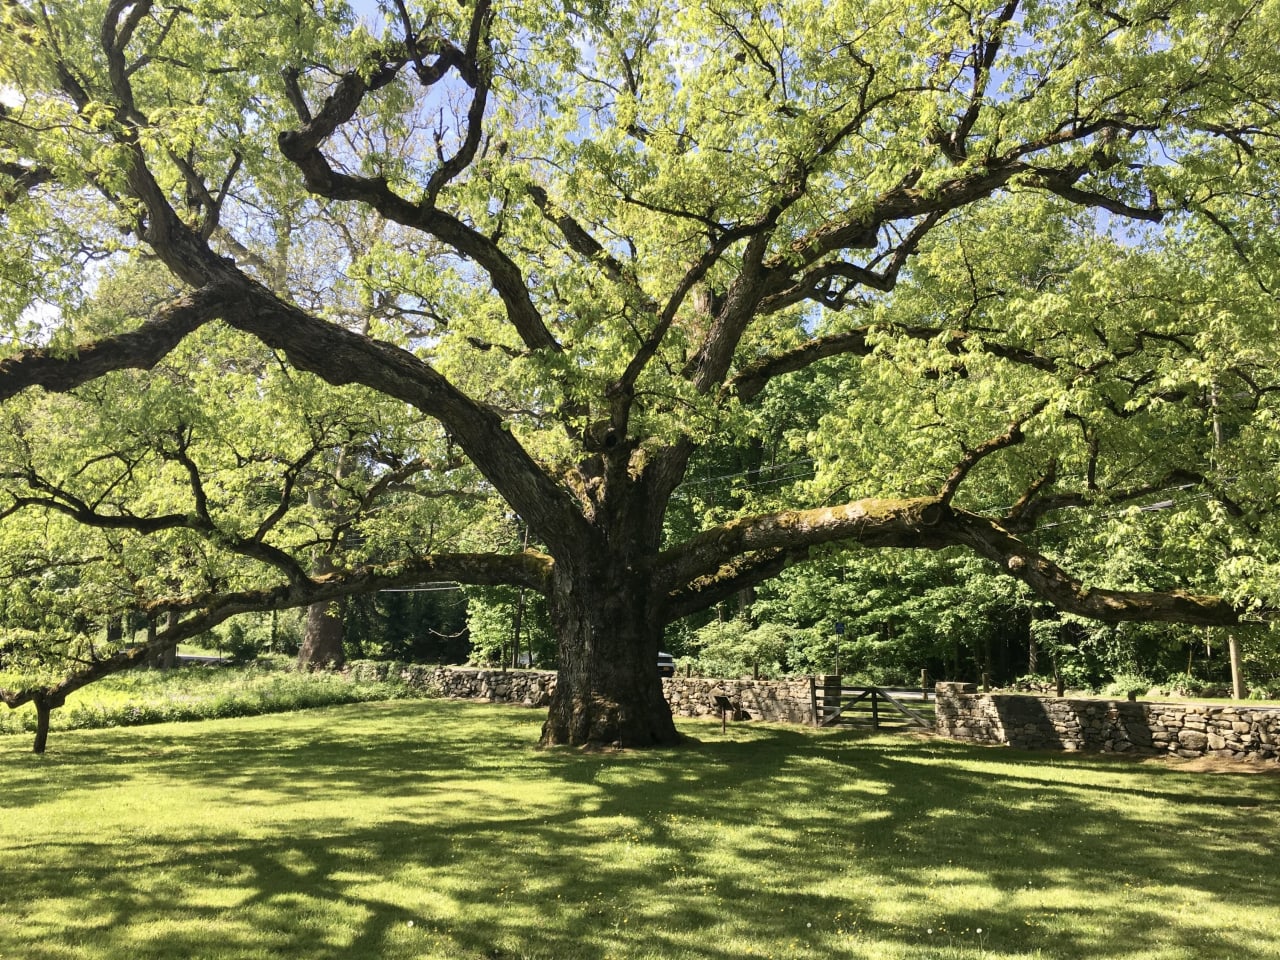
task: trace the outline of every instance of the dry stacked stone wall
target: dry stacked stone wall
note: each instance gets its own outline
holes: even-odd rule
[[[685,717],[719,716],[715,696],[726,696],[738,711],[738,719],[763,720],[773,722],[812,723],[812,705],[808,680],[771,681],[725,680],[674,677],[663,680],[664,690],[673,715]]]
[[[547,706],[556,684],[556,672],[549,671],[438,667],[388,662],[358,661],[347,666],[353,676],[382,680],[395,675],[411,687],[439,697],[513,703],[533,707]],[[719,716],[715,696],[726,696],[737,710],[737,718],[777,722],[808,723],[813,720],[808,680],[772,681],[722,680],[676,677],[663,680],[664,692],[674,715],[686,717]]]
[[[1171,754],[1187,758],[1210,756],[1223,758],[1276,761],[1280,756],[1280,708],[1186,703],[1136,702],[1085,698],[1055,698],[1015,694],[978,694],[972,684],[940,683],[936,685],[936,724],[939,734],[957,739],[1004,744],[1024,749],[1088,750],[1150,754]]]
[[[516,670],[441,667],[391,662],[358,661],[349,664],[347,670],[356,677],[383,680],[390,676],[397,676],[410,687],[436,697],[513,703],[533,707],[547,707],[556,685],[556,673],[552,671]]]

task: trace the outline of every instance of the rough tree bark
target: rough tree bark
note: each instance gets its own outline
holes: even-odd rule
[[[46,749],[50,726],[51,711],[63,705],[65,697],[53,694],[51,695],[42,695],[31,698],[37,713],[37,725],[33,745],[33,754],[43,754]]]
[[[656,667],[664,622],[648,584],[633,570],[606,560],[581,571],[557,568],[549,597],[549,611],[558,640],[560,661],[559,676],[542,737],[543,744],[592,744],[631,747],[672,745],[680,742]]]
[[[297,658],[297,666],[302,669],[341,668],[345,662],[344,640],[345,636],[345,623],[340,600],[310,604],[307,608],[303,638]],[[313,573],[318,576],[331,575],[335,569],[331,559],[327,554],[320,554],[316,559]]]
[[[1248,690],[1244,679],[1240,646],[1237,636],[1234,632],[1229,632],[1227,637],[1232,685],[1232,698],[1238,700],[1245,699],[1248,695]]]

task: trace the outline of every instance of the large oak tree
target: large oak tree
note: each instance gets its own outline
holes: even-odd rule
[[[119,0],[70,4],[7,2],[0,154],[7,243],[0,281],[15,345],[0,366],[0,399],[34,389],[70,395],[155,370],[211,330],[229,330],[317,382],[430,418],[484,480],[472,493],[498,495],[541,547],[514,553],[431,552],[402,539],[399,555],[356,556],[317,576],[299,553],[318,541],[286,537],[281,517],[303,505],[296,460],[353,444],[352,436],[314,438],[280,464],[269,510],[231,530],[214,517],[201,468],[180,429],[165,449],[192,503],[179,511],[77,492],[82,472],[54,478],[14,468],[7,518],[48,510],[94,529],[204,537],[257,571],[257,585],[201,591],[151,583],[136,602],[165,623],[154,644],[170,644],[236,611],[313,603],[416,578],[515,584],[544,593],[560,645],[560,680],[543,736],[545,743],[670,744],[678,739],[653,666],[664,626],[808,558],[822,544],[972,549],[1061,609],[1089,617],[1230,625],[1255,612],[1247,598],[1184,589],[1091,589],[1035,545],[1042,519],[1106,496],[1123,502],[1193,483],[1243,513],[1210,474],[1203,445],[1167,449],[1167,470],[1128,470],[1112,428],[1169,412],[1178,438],[1244,391],[1264,413],[1276,379],[1264,336],[1225,345],[1200,339],[1215,324],[1271,323],[1270,180],[1280,119],[1274,4],[1205,2],[879,2],[539,3],[386,3],[365,23],[340,4]],[[749,442],[785,382],[845,363],[846,376],[827,398],[817,482],[793,490],[789,507],[673,525],[669,507],[708,443]],[[1128,257],[1122,225],[1143,227],[1128,244],[1208,240],[1234,285],[1219,299],[1157,257]],[[96,320],[94,285],[133,265],[163,272],[170,297],[113,325]],[[309,217],[331,224],[376,217],[382,239],[337,255],[298,225]],[[68,689],[141,655],[134,647],[95,658],[69,680],[5,696],[56,704]],[[305,285],[265,267],[282,246],[314,254]],[[1015,494],[997,507],[963,495],[984,471]],[[407,462],[396,456],[377,463],[369,483]],[[350,290],[378,309],[352,316]]]

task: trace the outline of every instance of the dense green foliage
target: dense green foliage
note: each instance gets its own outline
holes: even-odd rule
[[[548,666],[556,663],[556,644],[548,623],[545,600],[539,594],[518,588],[496,587],[492,588],[472,588],[467,591],[468,614],[467,626],[470,661],[478,664],[499,665]]]
[[[429,583],[500,589],[471,611],[477,650],[488,659],[551,646],[562,673],[546,731],[547,743],[674,743],[678,738],[649,668],[668,628],[677,651],[740,670],[817,669],[838,656],[870,672],[1016,673],[1031,640],[1084,674],[1180,669],[1187,636],[1034,624],[1060,617],[1236,630],[1280,610],[1278,249],[1280,76],[1276,68],[1277,2],[994,0],[974,5],[876,0],[549,3],[421,0],[392,4],[22,0],[4,5],[0,73],[0,330],[7,338],[0,364],[0,700],[56,708],[70,691],[245,614],[299,607],[352,621],[347,640],[374,653],[427,655],[408,608],[378,590]],[[928,562],[839,556],[859,547],[940,551]],[[737,639],[707,622],[715,607],[746,622]],[[1273,658],[1249,638],[1264,682]]]
[[[984,562],[963,553],[922,554],[884,551],[869,555],[844,552],[787,572],[761,587],[748,610],[724,623],[709,624],[721,637],[721,655],[707,663],[696,639],[681,633],[670,640],[682,653],[698,654],[693,667],[706,675],[749,675],[752,671],[749,651],[758,644],[752,623],[783,630],[787,640],[784,654],[773,653],[763,674],[832,672],[839,663],[842,672],[872,683],[915,686],[923,669],[934,679],[980,680],[984,674],[996,685],[1010,686],[1024,677],[1041,686],[1052,685],[1056,667],[1072,689],[1100,689],[1120,674],[1142,676],[1147,685],[1180,695],[1228,689],[1231,681],[1225,630],[1172,624],[1104,623],[1057,615],[1020,584],[992,572]],[[1248,687],[1260,697],[1280,694],[1280,642],[1269,628],[1238,629]]]

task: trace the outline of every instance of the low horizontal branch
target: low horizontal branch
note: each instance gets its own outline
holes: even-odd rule
[[[1247,610],[1220,596],[1179,591],[1114,590],[1090,587],[993,520],[949,506],[940,496],[899,500],[869,499],[817,510],[791,511],[740,519],[700,534],[664,553],[655,569],[655,580],[671,605],[672,617],[684,616],[717,601],[729,586],[758,582],[808,558],[812,547],[833,543],[876,548],[940,549],[963,546],[994,563],[1002,572],[1024,582],[1036,595],[1062,611],[1105,622],[1164,622],[1208,626],[1233,626],[1249,620],[1265,619],[1267,614]]]
[[[1162,622],[1206,626],[1234,626],[1246,621],[1245,611],[1220,596],[1187,592],[1182,590],[1161,591],[1112,590],[1088,587],[1050,560],[992,520],[962,511],[953,511],[948,527],[955,543],[969,547],[998,566],[1001,571],[1024,582],[1040,597],[1064,612],[1105,622]],[[1264,619],[1255,613],[1250,619]]]
[[[550,558],[531,550],[517,554],[447,554],[420,558],[393,565],[341,571],[300,582],[289,582],[274,587],[191,598],[162,599],[142,606],[142,612],[154,620],[167,619],[171,622],[146,643],[128,645],[105,656],[81,664],[51,684],[0,690],[0,701],[13,709],[38,698],[59,706],[69,694],[104,677],[137,666],[238,614],[297,608],[386,589],[442,581],[481,585],[516,584],[546,593],[552,564]]]

